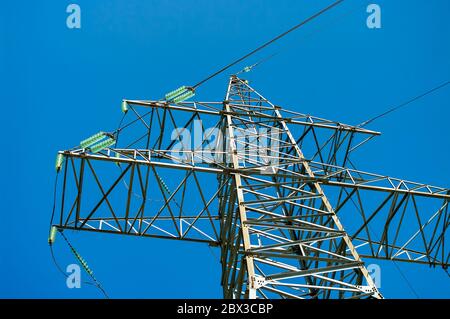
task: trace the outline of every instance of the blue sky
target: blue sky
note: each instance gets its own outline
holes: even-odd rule
[[[57,150],[69,148],[93,132],[115,128],[120,117],[121,99],[155,99],[180,85],[193,83],[305,18],[332,1],[197,0],[185,1],[63,1],[56,1],[2,1],[0,13],[0,96],[2,103],[2,177],[0,213],[3,221],[0,242],[0,297],[87,298],[101,297],[100,293],[89,285],[78,289],[67,289],[64,279],[53,266],[47,244],[48,223],[51,211],[54,175],[54,158]],[[450,2],[446,0],[348,1],[248,61],[207,83],[196,95],[199,100],[223,100],[228,75],[264,56],[282,50],[280,54],[255,69],[248,77],[254,87],[275,103],[297,111],[355,125],[450,78],[450,26],[448,22]],[[221,297],[219,252],[199,244],[98,234],[68,233],[70,238],[91,266],[109,294],[115,298]],[[368,126],[384,133],[364,147],[356,158],[357,168],[449,188],[450,168],[448,164],[449,142],[450,88],[445,88]],[[397,263],[409,284],[392,264],[382,262],[382,291],[386,297],[414,298],[413,288],[421,298],[450,298],[450,280],[442,270]],[[366,27],[366,6],[373,1],[382,7],[382,29],[372,31]],[[68,29],[66,7],[73,2],[81,6],[81,29]],[[75,261],[61,241],[56,249],[58,258],[64,266]]]

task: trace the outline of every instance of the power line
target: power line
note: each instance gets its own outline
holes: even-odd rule
[[[448,81],[435,87],[399,105],[391,108],[384,112],[376,116],[357,125],[357,127],[363,127],[372,122],[393,112],[397,110],[410,104],[411,103],[420,99],[450,84],[450,81]]]
[[[448,269],[443,267],[444,270],[448,277],[449,278],[450,278],[450,274],[448,270]]]
[[[397,264],[395,260],[393,260],[392,259],[393,263],[402,277],[403,277],[404,281],[406,282],[410,289],[413,293],[417,299],[420,299],[420,297],[414,288],[411,283],[407,278],[403,272],[402,272],[400,268]]]
[[[358,7],[356,7],[342,14],[335,18],[329,23],[319,27],[319,28],[307,34],[303,37],[302,36],[301,40],[304,40],[311,37],[316,34],[319,33],[324,30],[328,27],[335,25],[338,22],[347,17],[358,9]],[[289,47],[281,49],[276,52],[269,55],[259,60],[255,63],[247,67],[236,73],[236,75],[253,70],[256,66],[258,66],[268,61],[274,57],[289,50],[291,50],[295,48],[297,48],[292,45],[289,46]]]
[[[326,7],[284,32],[260,46],[243,56],[213,73],[193,86],[188,87],[184,90],[193,91],[201,85],[235,65],[249,57],[285,36],[290,33],[299,28],[318,17],[327,11],[344,2],[344,0],[339,0]],[[260,60],[251,66],[250,68],[256,67],[258,65],[265,62],[273,57],[279,53],[278,52]],[[120,131],[132,123],[127,124],[123,127],[120,127],[122,123],[123,117],[117,130],[112,133],[117,134],[116,139],[118,139],[118,135],[120,134]]]
[[[52,244],[50,244],[49,247],[52,259],[53,262],[58,271],[66,278],[70,277],[64,272],[64,271],[58,262],[55,255]],[[82,281],[85,284],[93,286],[97,288],[104,294],[105,298],[109,299],[109,298],[106,292],[99,282],[94,278],[93,279],[94,282]],[[60,233],[63,237],[69,246],[71,249],[72,247],[70,243],[69,243],[67,239],[63,234],[61,231]]]
[[[295,30],[308,23],[327,11],[340,4],[345,0],[339,0],[321,10],[293,27],[272,39],[255,49],[240,58],[229,64],[220,69],[204,79],[199,82],[192,87],[194,89],[216,76],[233,66],[259,51],[271,44],[290,33]]]
[[[70,277],[66,274],[58,262],[54,253],[53,246],[54,245],[49,245],[51,256],[54,264],[58,271],[66,278]],[[87,281],[83,281],[83,283],[89,285],[96,286],[95,284]]]

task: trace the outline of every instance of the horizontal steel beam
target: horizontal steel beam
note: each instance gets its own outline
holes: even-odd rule
[[[75,151],[60,151],[59,154],[76,158],[118,163],[136,164],[175,169],[227,175],[237,173],[244,174],[249,177],[253,175],[260,176],[270,176],[273,174],[263,174],[261,170],[248,168],[239,169],[223,168],[195,165],[184,163],[174,163],[155,161],[141,157],[130,158],[124,157],[117,158],[109,155],[85,153],[79,150]],[[338,173],[334,174],[316,174],[316,178],[306,177],[292,171],[291,178],[293,182],[303,181],[306,182],[316,182],[332,186],[354,188],[382,192],[393,192],[402,194],[406,194],[450,200],[450,190],[440,188],[440,192],[427,192],[414,190],[410,190],[392,187],[386,187],[370,185],[371,182],[377,182],[381,179],[389,180],[394,178],[386,176],[379,176],[379,179],[367,180],[361,179],[354,179],[346,178],[349,182],[333,180],[336,179],[343,179]],[[348,170],[344,168],[340,168],[343,173],[351,171],[355,175],[369,173],[355,170]],[[415,188],[439,188],[430,185],[415,183],[419,186]],[[269,180],[266,185],[272,185]],[[273,176],[280,176],[276,172]],[[377,175],[373,174],[374,177],[378,177]],[[299,160],[300,163],[305,160]],[[284,175],[286,178],[288,175]]]
[[[220,245],[219,241],[208,240],[202,239],[190,238],[175,236],[176,237],[169,236],[150,234],[138,234],[130,232],[122,232],[102,229],[102,230],[87,228],[81,228],[70,226],[62,226],[55,223],[55,227],[61,230],[70,230],[88,232],[104,233],[111,234],[122,235],[126,235],[138,237],[142,237],[155,238],[164,239],[179,240],[193,242],[202,243],[206,243],[213,246],[218,246]]]
[[[129,100],[125,100],[128,104],[153,108],[157,108],[181,111],[218,116],[225,116],[230,115],[233,117],[244,117],[249,115],[248,113],[243,113],[218,109],[214,110],[204,109],[197,108],[196,104],[211,104],[211,102],[185,102],[179,105],[171,105],[165,101],[151,101]],[[273,116],[262,113],[251,113],[252,118],[258,118],[276,121],[282,121],[291,124],[316,127],[337,130],[354,132],[372,135],[381,135],[380,132],[365,129],[358,127],[336,122],[329,121],[329,123],[319,123],[297,120],[298,116],[290,117],[281,117]],[[193,107],[185,106],[186,105],[193,105]]]

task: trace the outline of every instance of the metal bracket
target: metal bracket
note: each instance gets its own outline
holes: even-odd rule
[[[250,283],[251,289],[258,289],[265,286],[266,285],[266,281],[265,277],[255,275],[255,276],[250,277]]]

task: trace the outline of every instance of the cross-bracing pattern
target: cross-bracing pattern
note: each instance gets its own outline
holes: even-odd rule
[[[220,246],[224,298],[381,298],[361,258],[391,259],[447,267],[449,262],[448,240],[445,236],[450,220],[448,213],[449,190],[360,171],[355,168],[348,155],[380,133],[286,110],[271,103],[242,80],[232,75],[223,102],[185,102],[173,104],[162,101],[124,101],[128,104],[127,120],[116,135],[117,145],[96,153],[80,147],[61,152],[66,160],[63,172],[60,212],[56,225],[60,228],[204,242]]]

